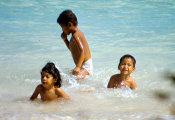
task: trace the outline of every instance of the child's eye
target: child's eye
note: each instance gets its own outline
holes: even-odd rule
[[[128,66],[132,66],[132,64],[128,64]]]

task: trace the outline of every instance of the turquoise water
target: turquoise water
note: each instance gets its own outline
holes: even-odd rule
[[[85,0],[87,1],[79,0],[75,1],[67,0],[13,0],[1,0],[0,3],[0,69],[1,82],[0,87],[0,119],[5,120],[39,120],[54,120],[58,119],[63,120],[126,120],[157,119],[174,120],[174,115],[170,114],[169,108],[175,99],[174,87],[170,81],[165,78],[167,71],[175,72],[174,68],[175,64],[175,9],[175,0],[117,0]],[[70,9],[76,14],[79,23],[78,26],[80,30],[84,32],[85,36],[90,47],[94,66],[94,76],[85,79],[79,82],[75,81],[70,74],[74,66],[72,58],[60,36],[62,32],[60,27],[56,22],[58,16],[64,9]],[[63,81],[63,90],[73,99],[69,101],[61,100],[51,103],[42,103],[39,101],[31,103],[29,99],[35,88],[40,82],[40,69],[49,61],[53,61],[57,66],[61,73]],[[106,88],[110,76],[119,72],[117,68],[120,57],[127,53],[131,54],[137,59],[136,70],[132,75],[135,79],[138,87],[135,91],[125,90],[110,90]],[[153,93],[158,90],[161,90],[166,92],[170,92],[171,96],[170,100],[165,101],[161,101],[156,98]],[[80,89],[90,87],[96,87],[95,91],[88,93],[81,93]]]

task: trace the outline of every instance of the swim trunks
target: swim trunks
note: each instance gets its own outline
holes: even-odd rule
[[[93,65],[91,57],[90,59],[89,59],[82,64],[82,68],[86,69],[89,74],[89,75],[93,75]]]

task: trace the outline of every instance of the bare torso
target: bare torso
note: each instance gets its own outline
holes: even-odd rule
[[[135,82],[133,78],[130,76],[129,75],[129,79],[125,80],[122,80],[119,74],[116,74],[112,76],[108,84],[108,88],[119,88],[128,86],[129,87],[132,89],[135,89],[131,86],[134,86],[132,85],[136,83],[132,83]]]
[[[70,50],[75,64],[77,64],[80,58],[81,52],[80,48],[78,44],[80,44],[83,49],[84,54],[83,58],[84,56],[83,60],[84,58],[83,62],[87,61],[90,57],[91,59],[91,56],[88,44],[82,32],[78,30],[73,34],[76,34],[77,38],[74,38],[72,34],[72,36],[69,44],[69,48]],[[77,43],[79,42],[75,39],[79,39],[80,43]]]
[[[59,98],[59,96],[56,92],[56,87],[54,87],[49,90],[44,90],[46,89],[41,86],[40,91],[41,100],[44,101],[49,101],[54,100],[58,98]]]
[[[52,86],[51,88],[46,89],[46,88],[41,85],[43,84],[41,84],[37,86],[33,94],[30,98],[30,100],[35,100],[40,93],[41,99],[43,101],[49,101],[54,100],[58,98],[62,97],[66,99],[70,99],[70,97],[66,95],[66,93],[60,88],[56,86]]]

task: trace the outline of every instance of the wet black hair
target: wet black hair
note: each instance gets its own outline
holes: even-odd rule
[[[75,26],[79,25],[78,24],[77,18],[75,14],[70,10],[64,10],[59,16],[57,20],[57,23],[62,24],[67,26],[68,24],[68,22],[74,23],[72,24]]]
[[[131,55],[129,54],[125,54],[127,55],[123,55],[120,59],[119,65],[120,65],[122,61],[126,58],[131,58],[133,62],[133,66],[135,69],[136,62],[135,58]]]
[[[60,87],[61,87],[61,84],[62,82],[59,70],[58,70],[53,62],[49,62],[42,68],[41,73],[44,72],[46,72],[52,75],[54,79],[56,79],[57,80],[54,85]]]

